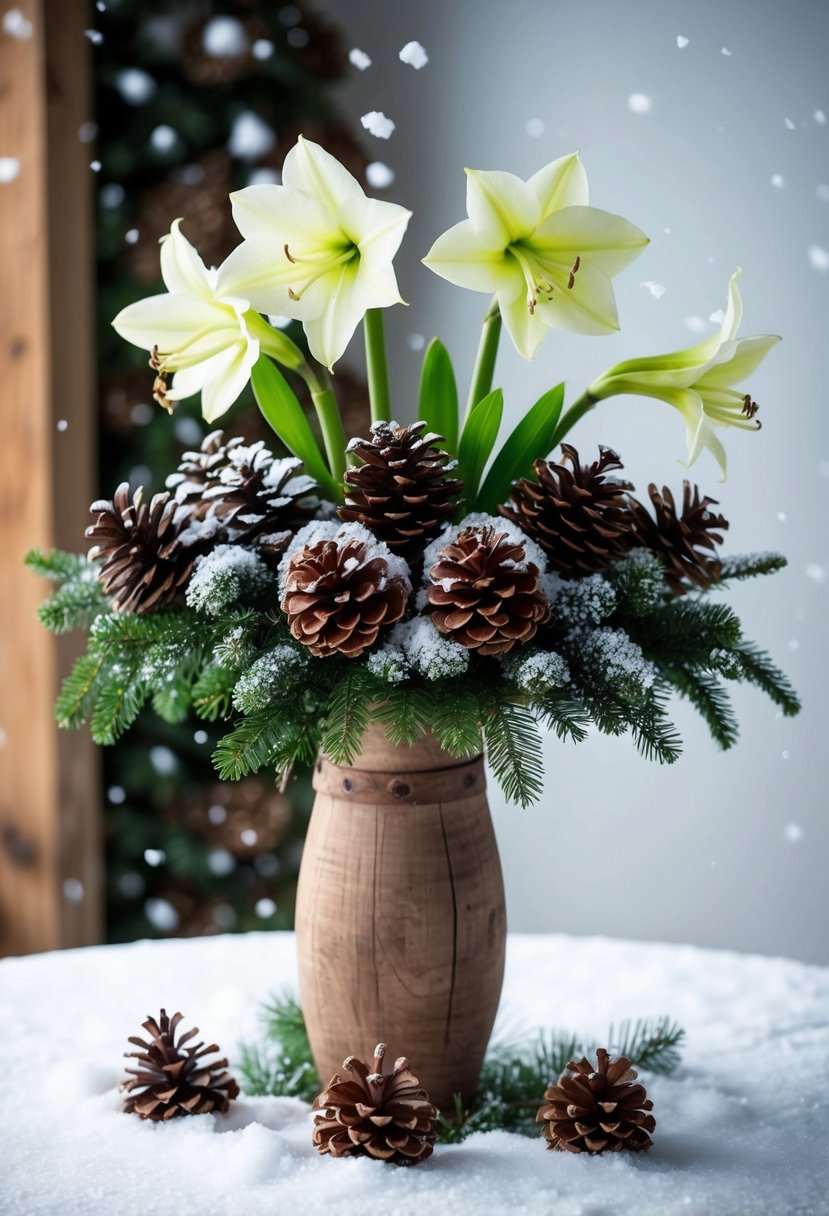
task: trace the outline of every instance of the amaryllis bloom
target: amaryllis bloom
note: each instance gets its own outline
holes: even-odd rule
[[[316,144],[301,137],[285,158],[281,185],[253,185],[231,195],[234,220],[245,239],[220,268],[221,291],[246,297],[260,311],[290,316],[302,321],[312,355],[330,369],[341,356],[367,310],[402,303],[392,263],[412,213],[398,205],[368,198],[355,178],[333,157]]]
[[[440,236],[423,262],[433,271],[456,285],[496,295],[503,321],[519,353],[532,359],[551,326],[588,334],[604,334],[619,329],[612,279],[639,254],[649,240],[637,227],[620,217],[588,206],[587,177],[577,153],[557,159],[525,181],[508,172],[467,170],[467,218]]]
[[[757,404],[747,390],[734,387],[753,373],[780,338],[774,335],[759,335],[738,339],[736,335],[742,315],[742,304],[738,283],[739,267],[730,279],[728,303],[722,325],[716,334],[693,347],[667,354],[625,361],[613,367],[589,387],[588,394],[596,400],[624,393],[660,398],[676,408],[685,419],[689,466],[706,447],[719,463],[723,481],[726,473],[726,452],[715,430],[727,426],[750,430],[760,430]]]
[[[124,308],[111,323],[117,332],[129,342],[150,352],[157,375],[154,393],[157,401],[169,410],[174,402],[201,392],[203,417],[209,422],[215,421],[234,403],[249,380],[251,368],[260,355],[260,341],[251,330],[270,329],[252,309],[249,300],[227,294],[218,286],[218,271],[206,268],[197,252],[180,231],[181,219],[175,220],[161,243],[161,271],[168,293],[148,297]],[[174,379],[168,386],[167,377],[172,373]]]

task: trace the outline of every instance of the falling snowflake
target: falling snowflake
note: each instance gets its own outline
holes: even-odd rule
[[[85,35],[93,45],[101,45],[104,40],[104,36],[100,31],[93,29],[88,29],[84,31]]]
[[[11,37],[18,40],[26,40],[31,36],[33,28],[32,24],[24,15],[20,9],[11,9],[4,14],[2,25],[3,31]]]
[[[366,168],[366,179],[369,186],[375,189],[382,189],[390,187],[393,183],[395,178],[395,174],[394,170],[384,163],[379,161],[375,161],[368,164]]]
[[[388,139],[396,128],[396,124],[382,112],[375,111],[371,111],[361,116],[361,124],[367,131],[376,137],[382,139]]]
[[[116,81],[116,86],[123,99],[130,104],[135,105],[143,104],[151,98],[155,92],[157,87],[156,82],[150,74],[138,68],[127,68],[117,74]]]
[[[827,122],[827,116],[825,112],[821,109],[816,109],[813,116],[816,123],[820,125],[825,125]]]
[[[715,324],[721,324],[724,320],[724,310],[720,308],[711,313],[708,320]]]
[[[688,37],[681,35],[677,35],[676,40],[676,44],[679,49],[683,49],[689,45],[690,40]]]
[[[825,568],[817,563],[812,562],[806,568],[806,576],[819,585],[825,585],[827,581],[827,572]]]
[[[732,52],[728,48],[723,46],[721,49],[721,55],[728,57],[732,57]]]
[[[216,16],[209,20],[204,27],[202,35],[202,46],[207,55],[217,58],[230,58],[243,55],[248,50],[249,41],[245,28],[238,19],[228,16]]]
[[[169,152],[176,144],[178,137],[174,128],[167,124],[160,124],[153,129],[150,138],[150,143],[155,150],[161,152]]]
[[[629,95],[627,101],[627,105],[630,112],[639,115],[644,115],[651,111],[653,102],[649,96],[643,93],[636,92]]]
[[[705,332],[707,327],[704,319],[697,315],[690,315],[685,318],[686,327],[692,332],[699,333]]]
[[[804,833],[801,825],[792,822],[785,825],[784,832],[784,837],[787,842],[792,843],[799,843],[803,838]]]
[[[14,181],[20,173],[20,159],[13,157],[4,156],[0,158],[0,185]]]
[[[411,41],[402,48],[399,53],[399,57],[402,62],[418,70],[425,66],[429,62],[428,56],[420,43],[416,41]]]
[[[262,61],[269,59],[273,55],[275,47],[274,44],[270,39],[257,39],[253,44],[252,49],[252,53],[255,59]]]
[[[540,138],[544,133],[546,129],[544,121],[539,118],[531,118],[526,121],[525,128],[526,134],[532,138]]]
[[[364,71],[371,66],[372,62],[370,56],[359,48],[352,48],[349,53],[349,62],[360,71]]]
[[[822,247],[817,245],[811,245],[808,250],[809,262],[813,268],[823,273],[829,272],[829,251]]]
[[[407,340],[407,344],[410,350],[414,352],[419,352],[425,347],[425,339],[423,335],[415,332],[408,334]]]
[[[795,124],[790,118],[786,117],[784,120],[784,124],[788,130],[795,130]]]
[[[275,138],[272,128],[257,114],[246,109],[236,116],[232,125],[228,148],[232,156],[245,160],[254,160],[269,153],[274,146]]]
[[[81,143],[90,143],[96,138],[98,130],[97,123],[89,121],[84,123],[79,127],[78,136]]]
[[[665,286],[655,281],[645,281],[640,283],[641,286],[647,289],[654,299],[659,300],[663,297],[667,290]]]
[[[69,423],[66,419],[62,419],[57,422],[56,427],[57,430],[62,433],[68,431]]]
[[[824,202],[829,202],[829,184],[823,183],[817,184],[816,191],[817,197]]]
[[[785,178],[780,174],[776,173],[771,176],[770,181],[773,186],[778,189],[784,188],[785,184]]]
[[[78,904],[82,902],[84,897],[84,885],[79,879],[72,877],[65,879],[62,885],[62,892],[64,897],[69,903]]]

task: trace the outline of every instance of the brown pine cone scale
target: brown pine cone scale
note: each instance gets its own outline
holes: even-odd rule
[[[344,1061],[343,1068],[350,1076],[335,1075],[313,1104],[314,1116],[313,1142],[320,1153],[336,1157],[362,1155],[401,1165],[417,1164],[431,1155],[436,1137],[434,1127],[437,1111],[413,1074],[405,1057],[396,1058],[391,1073],[383,1074],[385,1044],[376,1045],[371,1068],[351,1055]]]
[[[544,1103],[536,1114],[536,1121],[543,1123],[542,1133],[548,1142],[547,1148],[579,1153],[599,1154],[607,1151],[645,1151],[653,1145],[650,1134],[655,1128],[655,1119],[650,1112],[653,1107],[642,1084],[634,1084],[637,1075],[625,1056],[613,1061],[605,1049],[598,1049],[596,1067],[586,1058],[570,1062],[557,1083],[546,1090]]]
[[[319,541],[293,554],[288,565],[282,604],[292,635],[316,656],[322,658],[338,655],[354,659],[376,642],[381,628],[394,623],[402,618],[412,586],[405,576],[392,570],[384,556],[372,554],[367,543],[354,537]]]
[[[500,514],[516,524],[546,551],[551,569],[563,575],[574,577],[598,572],[629,551],[633,543],[631,518],[628,506],[628,493],[633,487],[626,481],[608,479],[608,474],[623,467],[617,455],[609,448],[600,447],[599,459],[588,465],[582,465],[575,447],[563,443],[561,464],[539,460],[533,465],[538,481],[523,478],[514,486],[510,503],[499,508]]]
[[[239,1095],[238,1083],[224,1070],[229,1062],[225,1059],[207,1061],[203,1058],[219,1050],[216,1044],[206,1046],[202,1043],[184,1046],[199,1033],[196,1027],[176,1038],[176,1031],[184,1016],[178,1012],[170,1019],[163,1008],[158,1019],[148,1017],[143,1025],[150,1042],[131,1036],[128,1040],[141,1050],[124,1054],[138,1061],[138,1068],[127,1069],[128,1076],[121,1088],[129,1093],[123,1111],[157,1122],[187,1115],[227,1111],[231,1100]]]
[[[636,543],[649,549],[662,559],[665,566],[665,579],[675,594],[681,595],[689,590],[689,584],[705,589],[721,579],[722,564],[717,553],[717,546],[723,542],[722,533],[730,527],[724,517],[709,510],[718,503],[707,496],[701,498],[699,489],[686,480],[683,484],[683,500],[679,510],[669,488],[664,486],[661,495],[654,483],[648,486],[655,517],[651,516],[643,504],[635,500],[631,503],[632,523]]]
[[[493,527],[472,528],[462,531],[457,540],[444,546],[428,573],[430,582],[426,592],[433,622],[440,633],[484,656],[506,653],[517,643],[527,643],[550,615],[549,605],[539,586],[539,571],[536,565],[527,560],[523,546],[512,541],[506,532]]]

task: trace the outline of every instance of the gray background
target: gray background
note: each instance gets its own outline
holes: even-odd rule
[[[513,929],[607,934],[731,947],[829,963],[826,785],[826,611],[828,567],[829,442],[826,411],[829,274],[810,262],[809,247],[829,248],[829,127],[816,111],[829,113],[826,61],[829,8],[819,3],[693,3],[422,0],[418,3],[325,0],[321,4],[374,61],[366,72],[353,71],[340,96],[352,121],[370,109],[384,110],[398,125],[390,141],[363,138],[373,155],[396,170],[395,184],[381,195],[406,204],[415,214],[397,264],[403,294],[411,306],[387,314],[396,415],[413,418],[420,357],[410,349],[410,335],[442,335],[466,386],[487,297],[455,289],[417,264],[439,232],[465,216],[463,166],[506,169],[525,177],[550,159],[578,148],[587,167],[593,204],[629,217],[653,238],[649,249],[616,281],[622,333],[603,339],[553,332],[534,363],[525,363],[505,341],[496,373],[514,420],[545,388],[566,377],[571,400],[589,380],[620,358],[674,349],[700,340],[685,318],[707,318],[725,303],[727,281],[735,265],[743,265],[744,332],[775,332],[785,337],[750,383],[765,425],[762,433],[724,432],[731,467],[725,486],[707,454],[693,468],[693,477],[719,500],[732,525],[726,547],[737,552],[779,547],[789,556],[790,569],[772,579],[751,582],[728,593],[750,634],[767,647],[795,680],[806,705],[800,719],[783,720],[758,692],[736,690],[744,738],[731,753],[717,752],[692,710],[675,706],[686,754],[672,769],[647,764],[628,741],[594,737],[578,748],[548,740],[546,797],[531,811],[507,807],[491,788]],[[617,448],[640,492],[651,479],[681,487],[684,429],[678,414],[660,402],[618,397],[600,406],[573,434],[586,454],[600,441]],[[431,58],[419,72],[398,61],[398,49],[418,38]],[[649,114],[634,114],[626,103],[633,92],[653,99]],[[546,124],[542,137],[526,133],[532,118]],[[658,301],[642,283],[665,286]]]

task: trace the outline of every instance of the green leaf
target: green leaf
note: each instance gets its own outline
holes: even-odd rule
[[[429,430],[443,436],[445,450],[457,454],[459,421],[458,412],[458,392],[452,363],[448,351],[436,337],[429,345],[424,356],[421,375],[418,411],[418,418],[426,422]]]
[[[459,442],[458,455],[460,470],[464,485],[466,503],[475,501],[482,472],[490,456],[496,440],[503,412],[503,392],[499,389],[488,394],[476,405],[468,416]]]
[[[289,450],[303,462],[306,472],[334,499],[338,499],[338,488],[325,462],[309,422],[298,399],[277,367],[267,356],[260,356],[252,370],[252,385],[259,408],[268,423]]]
[[[507,500],[513,483],[521,477],[531,476],[534,462],[547,456],[551,449],[554,434],[561,413],[564,396],[564,384],[561,383],[548,391],[535,403],[514,429],[500,450],[493,463],[475,502],[474,509],[490,513]]]

